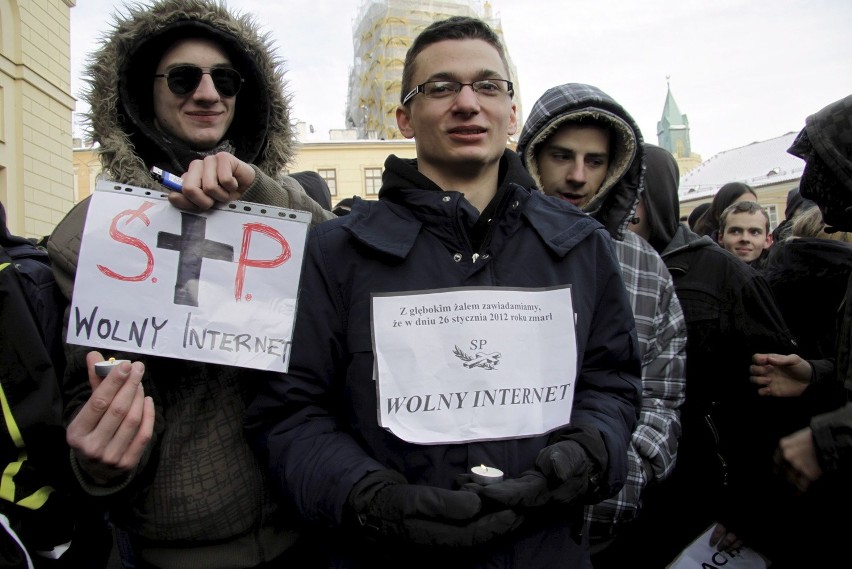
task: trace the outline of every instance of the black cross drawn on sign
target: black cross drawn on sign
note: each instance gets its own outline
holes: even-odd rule
[[[206,218],[197,215],[181,212],[182,226],[180,235],[160,231],[158,235],[157,248],[179,251],[177,278],[175,284],[174,302],[181,305],[198,306],[198,285],[201,273],[202,260],[206,258],[232,262],[234,257],[233,247],[224,243],[212,241],[205,238],[206,228]]]

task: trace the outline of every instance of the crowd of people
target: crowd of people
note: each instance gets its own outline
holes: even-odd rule
[[[539,97],[520,133],[507,54],[494,30],[477,18],[450,17],[423,28],[406,52],[396,117],[401,135],[415,140],[417,159],[387,158],[378,200],[347,199],[333,207],[328,189],[314,171],[280,175],[296,151],[281,60],[256,20],[214,0],[158,0],[124,6],[87,66],[89,122],[107,180],[166,193],[173,207],[202,216],[222,215],[213,206],[237,200],[304,212],[309,226],[287,370],[277,372],[128,351],[109,352],[65,341],[85,226],[95,195],[74,206],[43,244],[10,234],[0,207],[0,326],[3,477],[0,481],[0,567],[219,569],[437,567],[666,567],[707,530],[709,546],[732,557],[749,547],[773,568],[826,567],[844,558],[852,462],[852,236],[852,95],[810,115],[789,152],[806,162],[799,186],[790,192],[784,221],[773,230],[755,189],[737,181],[724,185],[707,207],[682,221],[678,197],[679,169],[670,152],[646,142],[628,110],[593,84],[559,83]],[[457,330],[426,325],[414,332],[384,322],[404,307],[470,307],[493,298],[513,313],[499,324],[472,318]],[[179,175],[182,191],[167,192],[151,169]],[[109,357],[121,361],[104,377],[95,368]],[[521,327],[530,306],[547,315]],[[507,138],[518,134],[517,151],[507,149]]]

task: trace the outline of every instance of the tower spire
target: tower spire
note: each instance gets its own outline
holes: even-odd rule
[[[689,125],[687,116],[681,112],[671,91],[671,75],[666,74],[667,92],[661,119],[657,124],[658,145],[668,150],[676,157],[687,157],[691,155],[691,147],[689,133]]]

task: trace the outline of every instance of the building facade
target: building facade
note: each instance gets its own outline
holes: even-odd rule
[[[728,182],[741,182],[747,184],[755,190],[759,202],[768,212],[772,229],[783,220],[788,192],[798,186],[805,164],[803,160],[786,153],[797,133],[791,132],[784,135],[722,152],[701,163],[698,167],[680,176],[679,196],[682,216],[687,215],[700,204],[710,202],[721,187]]]
[[[431,23],[452,16],[467,16],[481,18],[493,28],[504,44],[511,78],[516,79],[517,74],[504,39],[500,17],[493,14],[490,2],[481,3],[470,0],[362,0],[353,31],[354,61],[350,72],[346,112],[347,127],[355,130],[358,139],[386,140],[403,138],[396,125],[395,111],[400,101],[402,72],[406,53],[414,38]],[[515,99],[519,120],[522,116],[519,94],[516,90]]]
[[[75,104],[70,85],[70,9],[76,5],[76,0],[0,0],[0,199],[6,208],[9,228],[15,234],[37,238],[49,234],[76,201],[72,163],[72,115]]]
[[[414,140],[402,139],[389,140],[352,140],[302,143],[294,160],[288,171],[294,172],[308,170],[317,172],[328,183],[333,205],[342,199],[357,196],[367,199],[377,199],[385,160],[391,153],[401,158],[416,158]]]

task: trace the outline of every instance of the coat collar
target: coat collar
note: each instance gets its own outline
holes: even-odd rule
[[[454,222],[449,213],[455,211],[459,201],[465,198],[458,192],[433,192],[429,190],[409,189],[404,191],[409,200],[402,202],[355,200],[350,214],[346,216],[343,225],[355,239],[378,252],[399,259],[406,259],[426,223],[442,223],[441,211],[448,211],[443,219],[448,223]],[[578,244],[596,230],[604,231],[603,226],[580,210],[559,200],[545,196],[537,191],[512,184],[509,189],[510,195],[494,229],[506,235],[513,233],[521,223],[527,223],[539,236],[544,244],[557,256],[564,257]],[[444,202],[443,197],[450,197],[449,201]]]

